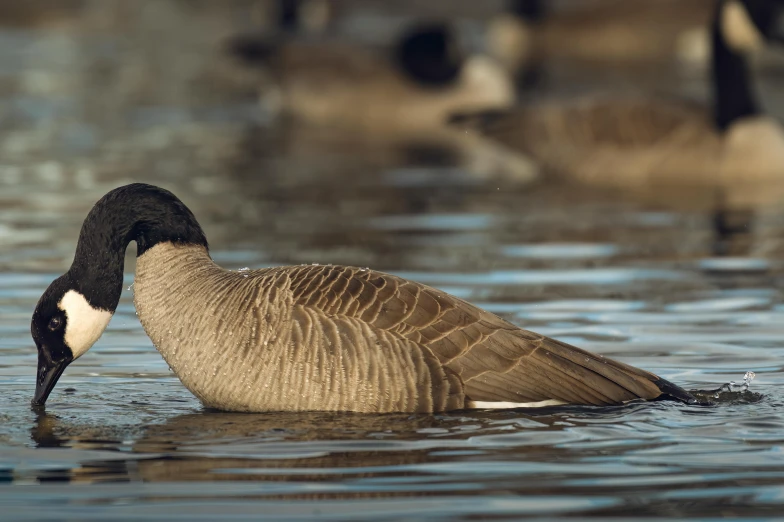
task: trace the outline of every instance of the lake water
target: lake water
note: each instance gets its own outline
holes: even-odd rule
[[[784,372],[784,307],[781,300],[784,217],[778,205],[727,205],[713,195],[684,205],[665,195],[641,197],[549,181],[517,186],[482,174],[467,152],[447,142],[374,139],[274,124],[254,101],[250,82],[215,50],[221,38],[244,26],[243,3],[219,7],[183,2],[139,2],[137,9],[107,0],[84,11],[50,12],[44,20],[22,12],[19,24],[0,32],[0,520],[108,519],[231,520],[253,519],[428,520],[588,517],[773,518],[784,512]],[[436,415],[232,414],[208,411],[182,386],[153,347],[135,316],[128,288],[107,331],[94,348],[67,370],[42,413],[30,409],[37,356],[29,332],[30,315],[40,294],[70,263],[81,221],[93,203],[109,189],[130,181],[154,182],[173,190],[189,205],[206,230],[216,261],[230,268],[318,262],[369,266],[436,286],[497,313],[519,325],[647,369],[687,388],[713,389],[755,371],[749,393],[724,396],[711,407],[661,402],[609,408],[572,407],[537,411],[471,411]],[[133,283],[133,257],[128,255],[126,289]],[[775,74],[764,91],[776,91]]]

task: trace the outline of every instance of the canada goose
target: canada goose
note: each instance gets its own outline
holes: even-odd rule
[[[707,30],[715,0],[637,0],[633,2],[622,0],[601,0],[573,2],[571,7],[561,6],[558,10],[543,0],[509,0],[505,11],[490,20],[486,31],[490,54],[497,58],[511,71],[517,71],[537,61],[587,61],[595,64],[664,63],[675,61],[686,64],[703,65],[708,61],[710,45]]]
[[[430,23],[417,26],[403,35],[391,56],[344,42],[287,41],[270,44],[254,38],[239,38],[230,43],[231,51],[248,63],[259,63],[267,66],[277,88],[262,90],[262,101],[274,110],[278,109],[311,123],[379,130],[390,128],[424,128],[445,125],[450,115],[454,112],[506,108],[514,102],[514,89],[511,81],[501,67],[487,56],[464,56],[459,49],[453,32],[441,23]]]
[[[655,375],[520,328],[444,292],[391,275],[367,269],[328,265],[304,265],[231,272],[216,265],[209,255],[207,239],[191,211],[170,192],[147,184],[133,184],[112,190],[97,202],[84,221],[71,268],[48,287],[37,304],[30,327],[39,355],[34,404],[43,405],[64,369],[97,341],[108,324],[120,298],[125,248],[135,239],[138,255],[133,299],[143,328],[183,384],[208,407],[232,411],[286,411],[429,412],[475,408],[506,408],[572,404],[611,405],[639,399],[665,398],[694,403],[693,395]]]
[[[555,101],[521,107],[506,113],[490,115],[488,120],[480,123],[483,134],[517,150],[523,151],[541,164],[543,169],[575,177],[581,181],[602,184],[637,186],[653,183],[673,184],[737,183],[756,179],[767,180],[784,177],[784,134],[779,124],[762,113],[750,83],[746,55],[760,47],[766,39],[774,39],[772,24],[781,4],[772,0],[719,0],[712,27],[714,100],[712,110],[692,102],[670,99],[635,96],[588,96],[565,102]]]

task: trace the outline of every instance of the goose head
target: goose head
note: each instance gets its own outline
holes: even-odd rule
[[[83,293],[78,290],[78,285],[69,272],[52,282],[40,299],[33,314],[31,325],[31,333],[38,351],[38,365],[34,403],[39,405],[44,404],[59,378],[67,366],[89,350],[102,334],[111,319],[114,310],[103,309],[90,303]]]
[[[411,28],[401,36],[396,49],[396,58],[399,67],[410,80],[424,87],[438,88],[452,84],[458,79],[464,58],[460,43],[453,29],[448,24],[437,22],[419,24]]]
[[[446,113],[462,111],[494,109],[508,107],[514,102],[515,96],[514,86],[508,74],[497,61],[486,55],[468,48],[451,27],[441,23],[430,23],[414,27],[401,39],[396,51],[396,58],[399,68],[410,82],[419,87],[422,92],[437,94],[436,100],[427,102],[438,106]]]
[[[125,251],[130,241],[135,241],[139,256],[157,244],[163,242],[200,245],[208,250],[206,237],[191,211],[169,191],[146,184],[136,183],[112,190],[97,202],[87,216],[82,226],[73,263],[67,272],[53,281],[42,295],[33,313],[31,324],[31,333],[38,351],[38,364],[34,405],[43,405],[66,367],[89,350],[102,334],[116,309],[122,290]]]

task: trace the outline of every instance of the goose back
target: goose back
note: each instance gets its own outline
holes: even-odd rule
[[[476,56],[468,59],[453,82],[442,86],[421,85],[407,76],[383,56],[340,45],[307,50],[308,45],[300,44],[286,49],[280,59],[278,69],[283,105],[286,111],[308,122],[369,129],[414,129],[442,127],[453,112],[509,108],[514,101],[514,91],[511,81],[497,64],[486,58]]]
[[[429,412],[479,407],[487,403],[521,405],[533,403],[609,405],[636,399],[654,399],[665,393],[681,400],[690,400],[690,396],[657,376],[519,328],[464,301],[427,286],[371,270],[345,267],[304,265],[238,272],[225,271],[213,263],[205,248],[160,243],[139,257],[134,287],[137,312],[150,338],[180,379],[207,406],[232,411],[309,410],[376,412],[409,411]]]
[[[568,103],[546,103],[517,109],[473,124],[484,135],[513,149],[523,151],[549,171],[590,183],[632,187],[654,183],[708,185],[717,183],[781,177],[784,172],[784,137],[778,124],[770,118],[754,118],[738,121],[723,135],[716,130],[709,111],[695,103],[665,98],[614,98],[603,96],[581,98]]]
[[[394,49],[369,48],[338,39],[316,40],[297,40],[272,43],[241,37],[228,44],[231,52],[248,64],[264,66],[274,80],[273,85],[261,91],[262,102],[274,111],[281,111],[310,123],[367,130],[435,128],[444,126],[451,113],[505,108],[511,106],[515,98],[514,85],[501,66],[486,56],[462,53],[450,28],[435,24],[414,27],[402,37]]]

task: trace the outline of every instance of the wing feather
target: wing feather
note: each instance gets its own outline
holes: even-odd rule
[[[532,402],[554,400],[575,404],[603,405],[616,404],[639,398],[654,399],[663,394],[657,383],[665,382],[656,375],[520,328],[464,301],[427,286],[390,275],[363,269],[327,265],[290,268],[295,303],[318,310],[327,315],[345,316],[359,320],[377,329],[394,334],[400,343],[425,352],[430,375],[441,375],[431,385],[433,396],[451,396],[453,405],[457,385],[464,393],[466,401]]]

